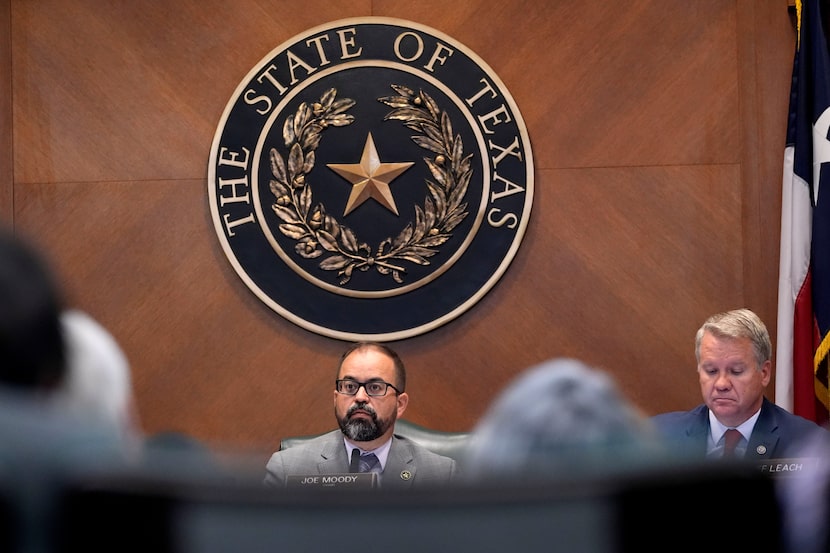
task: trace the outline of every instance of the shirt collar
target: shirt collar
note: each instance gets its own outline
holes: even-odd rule
[[[729,427],[722,424],[716,417],[711,410],[709,410],[710,436],[714,444],[718,444],[728,428],[736,428],[741,434],[744,439],[748,442],[755,425],[760,414],[760,407],[750,418],[737,427]]]
[[[387,440],[384,444],[373,450],[364,450],[354,443],[344,437],[344,441],[348,458],[351,458],[352,450],[357,449],[360,451],[361,455],[370,453],[374,453],[378,459],[382,470],[385,468],[392,441],[391,439]]]

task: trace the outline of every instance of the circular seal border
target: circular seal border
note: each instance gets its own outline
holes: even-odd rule
[[[240,82],[224,110],[212,143],[208,168],[208,194],[214,227],[224,252],[239,277],[260,300],[278,314],[301,327],[318,334],[341,340],[366,340],[388,341],[404,339],[425,333],[449,322],[467,311],[492,289],[506,271],[516,254],[528,225],[534,192],[534,175],[533,158],[526,126],[514,100],[496,73],[474,52],[458,41],[428,26],[397,18],[367,16],[337,20],[311,28],[280,44],[259,61]],[[492,169],[509,154],[520,158],[525,178],[519,185],[508,183],[521,190],[523,200],[520,207],[521,217],[511,213],[514,225],[511,242],[496,267],[474,291],[464,295],[465,299],[442,314],[402,328],[374,331],[330,327],[308,313],[299,315],[276,300],[253,278],[238,257],[230,241],[236,226],[254,221],[254,208],[258,219],[264,217],[259,203],[250,208],[250,222],[246,217],[231,219],[222,209],[226,204],[250,202],[250,198],[258,189],[257,166],[246,167],[253,157],[259,160],[263,156],[259,146],[263,141],[259,132],[253,152],[228,151],[223,145],[223,138],[232,114],[245,94],[254,91],[250,85],[264,75],[269,64],[277,57],[303,41],[308,45],[324,33],[338,34],[345,55],[347,45],[342,30],[358,26],[384,26],[400,29],[400,36],[419,33],[429,37],[449,50],[457,51],[478,67],[489,80],[490,92],[499,96],[504,112],[500,115],[511,122],[520,141],[520,157],[510,145],[496,145],[495,156],[491,161]],[[220,178],[219,165],[243,167],[244,179]],[[437,48],[426,69],[434,70],[434,63],[441,64]],[[265,117],[271,119],[281,113],[271,103]],[[511,195],[517,191],[492,192],[489,188],[485,191],[493,197]],[[301,88],[305,79],[300,79],[299,84],[279,85],[288,88]],[[249,95],[246,102],[253,109],[257,105]],[[496,114],[490,124],[502,122]],[[506,218],[494,226],[504,226]],[[389,60],[376,59],[379,65]],[[255,221],[258,228],[266,223]],[[273,238],[264,237],[274,246]],[[480,224],[482,213],[476,215]],[[238,189],[241,183],[243,195]]]

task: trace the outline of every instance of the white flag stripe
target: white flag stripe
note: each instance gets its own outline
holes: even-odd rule
[[[794,146],[789,146],[785,149],[783,179],[779,276],[775,394],[775,403],[788,411],[793,411],[793,357],[794,313],[795,301],[807,275],[810,259],[812,223],[812,212],[808,184],[793,172]]]

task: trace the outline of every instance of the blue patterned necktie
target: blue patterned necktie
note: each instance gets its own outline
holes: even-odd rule
[[[371,472],[380,472],[380,466],[379,459],[372,453],[368,453],[370,454],[361,455],[359,459],[359,469],[358,469],[360,473]]]

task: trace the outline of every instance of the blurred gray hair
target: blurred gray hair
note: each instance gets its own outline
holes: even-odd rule
[[[613,464],[619,466],[649,453],[644,449],[656,443],[650,423],[643,413],[625,398],[609,375],[573,359],[554,359],[526,370],[507,386],[491,405],[474,429],[463,473],[473,479],[498,474],[527,477],[546,477],[557,472],[557,468],[568,467],[578,470]]]

